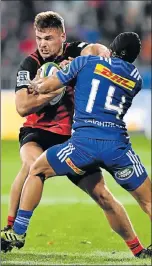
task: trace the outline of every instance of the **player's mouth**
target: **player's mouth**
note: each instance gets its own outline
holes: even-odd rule
[[[48,50],[41,49],[41,53],[44,54],[49,55],[50,54]]]

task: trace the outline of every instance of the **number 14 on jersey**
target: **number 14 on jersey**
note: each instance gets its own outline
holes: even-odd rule
[[[123,106],[126,101],[126,100],[125,96],[122,96],[119,105],[117,106],[113,104],[112,103],[114,95],[116,89],[117,88],[111,85],[110,85],[108,90],[105,103],[104,108],[108,110],[116,111],[116,118],[119,119],[120,119],[120,115],[123,114]],[[92,82],[91,90],[89,96],[88,102],[86,108],[86,112],[91,113],[92,113],[93,107],[95,103],[97,93],[99,88],[100,82],[101,81],[97,79],[93,79]]]

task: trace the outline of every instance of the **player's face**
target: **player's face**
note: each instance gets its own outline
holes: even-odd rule
[[[43,58],[47,58],[51,56],[56,56],[61,54],[62,52],[62,46],[66,39],[66,35],[60,29],[52,28],[47,28],[40,31],[39,29],[37,29],[35,30],[36,36],[36,41],[38,49],[40,54]]]

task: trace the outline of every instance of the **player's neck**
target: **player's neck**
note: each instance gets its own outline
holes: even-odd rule
[[[55,56],[57,57],[63,54],[63,43],[57,55]]]

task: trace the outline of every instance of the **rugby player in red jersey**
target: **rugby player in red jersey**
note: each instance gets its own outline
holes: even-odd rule
[[[16,108],[18,112],[22,117],[26,117],[26,121],[20,131],[19,137],[20,145],[20,154],[22,162],[22,166],[12,185],[10,196],[10,205],[8,215],[8,222],[6,227],[2,230],[2,234],[5,232],[11,231],[16,216],[21,194],[22,188],[27,177],[31,166],[35,161],[44,151],[50,147],[63,142],[70,138],[73,112],[73,95],[72,88],[68,87],[61,101],[55,105],[50,105],[49,101],[52,99],[52,96],[44,95],[37,95],[29,94],[28,91],[29,79],[34,79],[38,69],[45,63],[52,61],[59,64],[61,62],[68,59],[70,57],[76,57],[80,55],[85,55],[90,54],[106,56],[109,52],[104,46],[97,44],[88,45],[87,43],[83,42],[66,43],[66,37],[63,18],[59,14],[49,11],[40,13],[35,18],[34,26],[35,30],[37,46],[37,50],[23,61],[20,66],[17,74],[16,95]],[[106,186],[101,171],[93,169],[82,177],[80,174],[80,178],[72,176],[68,176],[69,179],[78,186],[89,194],[100,206],[103,209],[112,229],[120,235],[126,242],[134,254],[142,249],[142,247],[137,237],[136,238],[128,217],[123,207],[112,195]],[[6,252],[12,247],[6,244],[4,240],[2,243],[2,250]],[[92,179],[92,173],[93,172],[94,176]]]

